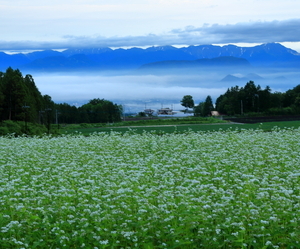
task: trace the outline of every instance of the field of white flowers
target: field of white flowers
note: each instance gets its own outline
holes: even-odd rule
[[[130,132],[122,135],[117,133],[100,133],[87,137],[79,135],[73,136],[32,138],[22,137],[0,137],[0,248],[135,248],[300,248],[300,129],[274,129],[271,133],[258,130],[224,131],[201,133],[187,132],[183,134],[167,134],[159,136],[151,133],[137,134]]]

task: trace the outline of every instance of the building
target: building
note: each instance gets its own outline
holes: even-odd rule
[[[172,115],[173,114],[173,110],[169,108],[162,108],[158,110],[158,115]]]

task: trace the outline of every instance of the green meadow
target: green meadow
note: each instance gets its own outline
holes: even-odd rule
[[[69,125],[65,128],[60,130],[62,133],[67,134],[82,133],[80,134],[88,135],[95,132],[109,132],[114,131],[124,133],[132,130],[136,133],[150,132],[158,134],[169,133],[183,133],[190,130],[195,132],[202,131],[236,130],[251,129],[261,129],[265,131],[271,131],[274,127],[283,128],[296,128],[300,127],[300,121],[291,121],[269,122],[249,124],[232,123],[217,119],[213,118],[206,118],[198,119],[200,118],[191,121],[187,118],[185,121],[175,120],[169,120],[159,121],[153,120],[153,122],[149,121],[135,122],[125,122],[118,124],[105,125],[101,124],[89,124],[73,125]]]

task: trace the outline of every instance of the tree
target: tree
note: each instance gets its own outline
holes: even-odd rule
[[[209,94],[206,98],[205,103],[204,101],[203,107],[202,116],[208,116],[212,113],[211,112],[214,108],[211,96]]]
[[[44,95],[43,98],[44,105],[44,109],[43,121],[42,120],[43,124],[45,122],[48,132],[49,134],[50,132],[51,123],[53,123],[54,117],[54,113],[55,103],[52,101],[51,96],[47,95]]]
[[[181,101],[181,105],[187,108],[193,108],[194,106],[194,101],[192,96],[190,95],[185,95]]]
[[[30,75],[26,75],[23,80],[27,90],[26,91],[26,98],[25,103],[28,107],[26,111],[28,115],[28,121],[31,122],[39,122],[39,114],[43,107],[43,97],[36,86],[33,77]]]
[[[0,73],[0,120],[26,121],[36,123],[39,119],[39,112],[42,108],[43,98],[41,94],[36,86],[34,81],[31,75],[27,75],[23,77],[21,72],[17,69],[18,70],[14,70],[10,66],[5,73]]]
[[[200,102],[199,105],[195,106],[194,109],[194,116],[203,116],[203,110],[204,102]]]
[[[78,109],[75,105],[72,106],[66,103],[55,104],[55,109],[57,110],[59,118],[59,123],[77,123],[80,121],[80,117]],[[85,121],[85,123],[89,123],[87,122]]]
[[[5,97],[4,91],[3,87],[2,80],[4,76],[4,73],[0,72],[0,121],[2,116],[4,103]]]
[[[234,86],[236,87],[231,87],[231,88],[227,90],[225,94],[219,96],[216,100],[216,110],[220,113],[226,114],[230,115],[241,114],[241,104],[243,97],[243,93],[239,87],[240,86]]]
[[[94,123],[119,122],[121,119],[122,111],[120,107],[116,104],[114,104],[110,101],[103,99],[102,99],[96,98],[98,99],[93,99],[89,101],[90,102],[80,107],[80,112],[84,114],[87,119],[88,117],[88,122]]]
[[[244,112],[258,112],[259,110],[259,92],[261,91],[261,87],[258,85],[257,87],[253,81],[248,81],[250,82],[246,83],[245,87],[241,89],[241,91],[243,94],[243,104]]]

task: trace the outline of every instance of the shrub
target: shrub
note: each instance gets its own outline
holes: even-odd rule
[[[0,135],[5,135],[9,134],[9,131],[7,127],[0,127]]]
[[[22,135],[22,129],[20,123],[21,122],[17,122],[10,120],[7,120],[3,121],[1,126],[7,128],[9,134],[10,133],[14,133],[16,135]]]

